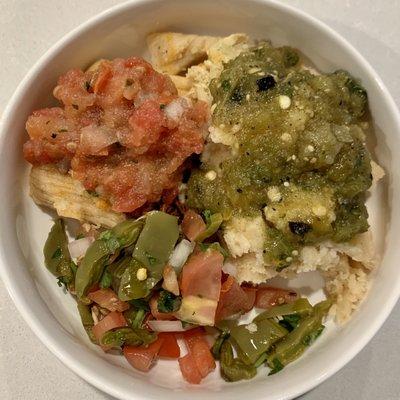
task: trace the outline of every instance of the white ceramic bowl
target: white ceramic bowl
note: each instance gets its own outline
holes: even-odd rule
[[[400,147],[400,120],[395,104],[380,79],[360,54],[341,37],[322,23],[297,10],[272,1],[252,0],[201,0],[141,0],[120,5],[95,17],[66,36],[48,51],[30,71],[16,91],[3,116],[0,147],[0,182],[2,189],[2,211],[0,215],[0,267],[1,275],[17,307],[31,328],[48,348],[71,369],[97,387],[121,399],[204,399],[240,399],[244,397],[269,400],[290,399],[316,386],[343,366],[363,348],[380,327],[391,311],[400,293],[400,275],[398,271],[399,249],[396,243],[400,223],[399,208],[392,205],[400,204],[399,189],[400,158],[396,152]],[[327,71],[343,68],[360,78],[368,91],[371,109],[377,133],[375,155],[388,172],[386,188],[382,186],[369,200],[373,224],[383,258],[368,297],[349,323],[340,328],[330,327],[302,358],[274,376],[259,375],[255,380],[226,385],[215,372],[200,387],[190,387],[181,380],[177,365],[167,361],[162,362],[147,375],[133,370],[117,355],[107,355],[90,345],[80,324],[73,300],[58,288],[53,277],[43,268],[42,247],[50,225],[50,216],[35,206],[28,196],[27,181],[28,164],[22,158],[22,144],[26,139],[24,125],[28,115],[34,110],[52,103],[51,92],[59,75],[70,68],[78,66],[84,67],[99,58],[144,54],[146,34],[150,32],[167,30],[223,35],[235,32],[245,32],[257,38],[270,38],[276,45],[287,44],[300,49],[320,70]]]

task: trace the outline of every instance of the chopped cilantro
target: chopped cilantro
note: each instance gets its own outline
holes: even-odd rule
[[[152,256],[148,253],[146,251],[145,255],[151,267],[152,266],[153,266],[157,264],[158,262],[157,258],[156,258]]]
[[[170,292],[163,290],[162,292],[161,290],[158,300],[157,307],[159,312],[164,313],[169,313],[177,311],[179,309],[181,302],[181,298],[177,296]]]
[[[324,329],[325,328],[324,325],[321,325],[318,329],[308,335],[303,339],[303,343],[304,345],[309,346],[318,338]]]
[[[106,269],[103,274],[101,278],[100,283],[99,283],[101,288],[108,288],[111,286],[112,282],[112,276],[110,272]]]
[[[280,359],[274,358],[272,362],[273,366],[273,367],[269,373],[268,375],[272,375],[280,371],[284,368],[284,365],[278,360]]]
[[[60,247],[58,247],[55,251],[52,256],[52,259],[60,259],[62,255],[62,251]]]
[[[292,315],[287,315],[283,316],[282,320],[279,321],[279,324],[288,330],[289,332],[298,327],[301,317],[299,314],[290,314]]]
[[[210,223],[211,216],[212,214],[210,210],[204,210],[202,213],[204,218],[207,225],[211,224]]]

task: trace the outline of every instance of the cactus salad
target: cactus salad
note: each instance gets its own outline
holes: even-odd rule
[[[26,122],[30,140],[24,145],[24,155],[36,171],[33,198],[38,199],[55,195],[44,186],[41,198],[36,194],[38,171],[46,182],[45,165],[52,164],[52,179],[74,179],[82,189],[78,194],[71,183],[65,184],[64,200],[69,206],[61,209],[55,199],[46,199],[58,213],[44,247],[45,266],[77,301],[77,311],[90,341],[107,352],[120,352],[134,368],[147,373],[159,358],[177,360],[185,381],[197,385],[219,366],[221,377],[229,382],[252,378],[258,373],[275,374],[302,355],[323,331],[328,312],[339,310],[339,295],[327,284],[326,299],[313,304],[294,290],[271,286],[267,281],[274,276],[289,277],[308,263],[306,255],[314,251],[324,265],[321,253],[328,246],[338,259],[337,264],[327,264],[319,270],[326,279],[333,279],[338,263],[361,279],[356,263],[365,275],[364,263],[346,249],[369,229],[365,198],[372,181],[371,157],[365,143],[368,114],[367,94],[358,81],[344,70],[320,74],[304,65],[299,51],[289,47],[274,47],[267,42],[253,43],[237,34],[223,39],[170,33],[153,35],[149,41],[155,68],[140,58],[101,60],[87,70],[71,70],[61,77],[53,93],[63,106],[35,111]],[[179,65],[174,63],[171,41],[188,39],[194,51],[178,55]],[[78,236],[72,239],[67,236],[64,217],[78,218],[82,223]],[[171,59],[156,57],[169,45]]]

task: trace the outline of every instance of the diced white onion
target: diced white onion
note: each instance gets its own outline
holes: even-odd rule
[[[224,263],[222,267],[223,272],[229,275],[236,276],[236,266],[232,263],[228,261]]]
[[[79,258],[82,256],[84,256],[87,250],[90,245],[94,240],[94,238],[90,237],[86,237],[70,242],[68,245],[68,249],[72,258]]]
[[[172,120],[176,122],[179,121],[183,114],[187,105],[187,103],[185,99],[181,98],[174,100],[165,107],[164,111],[167,117]]]
[[[116,133],[114,130],[105,126],[97,126],[92,124],[84,127],[81,129],[80,144],[80,148],[83,153],[87,155],[99,155],[100,152],[105,149],[112,144],[117,142],[118,140]]]
[[[172,253],[169,259],[169,264],[178,272],[182,267],[191,253],[193,252],[195,245],[195,243],[193,243],[185,239],[183,239],[175,248]]]
[[[184,328],[181,321],[153,320],[151,320],[147,322],[147,324],[150,328],[152,330],[156,332],[181,332],[189,330],[194,328],[196,326],[192,325],[188,325],[188,326]]]

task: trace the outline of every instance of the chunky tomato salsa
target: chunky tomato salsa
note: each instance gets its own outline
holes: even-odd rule
[[[126,59],[104,60],[88,70],[72,69],[60,77],[53,94],[62,103],[61,107],[46,108],[33,112],[26,125],[30,140],[24,144],[24,158],[34,165],[56,164],[65,172],[70,171],[73,177],[80,180],[86,189],[108,199],[116,212],[132,212],[140,207],[161,200],[174,198],[181,175],[183,162],[193,153],[200,154],[203,148],[203,131],[207,116],[207,105],[201,101],[193,105],[186,99],[179,97],[172,81],[168,76],[155,71],[150,64],[139,58],[134,57]]]

